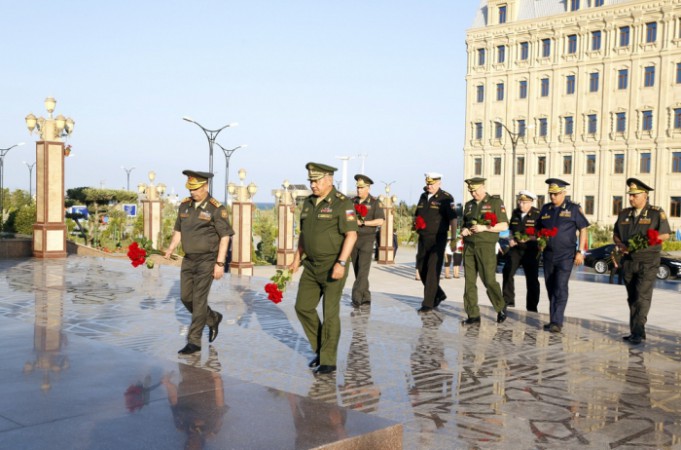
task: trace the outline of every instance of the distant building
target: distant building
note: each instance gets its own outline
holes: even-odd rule
[[[508,206],[513,205],[512,180],[512,139],[503,125],[517,138],[515,165],[515,190],[529,189],[540,195],[540,202],[547,201],[545,178],[557,177],[571,182],[571,199],[580,203],[590,221],[611,225],[621,209],[629,205],[624,180],[633,176],[655,187],[650,202],[664,208],[674,229],[681,227],[681,1],[672,0],[482,0],[472,27],[467,32],[467,86],[465,158],[465,177],[485,176],[491,193],[500,193]]]

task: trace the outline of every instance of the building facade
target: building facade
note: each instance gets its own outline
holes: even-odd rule
[[[619,211],[629,204],[624,180],[633,176],[654,187],[649,200],[665,209],[674,231],[681,227],[681,0],[483,0],[473,25],[467,32],[467,88],[465,158],[465,178],[484,175],[488,180],[488,191],[501,194],[507,204],[513,204],[514,192],[526,188],[540,195],[539,202],[547,201],[545,179],[552,176],[572,183],[568,193],[572,200],[580,203],[590,221],[604,225],[613,224]]]

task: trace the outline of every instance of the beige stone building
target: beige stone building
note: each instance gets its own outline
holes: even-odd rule
[[[583,206],[589,220],[605,225],[614,223],[618,210],[629,205],[624,182],[628,177],[636,177],[656,188],[651,194],[651,203],[661,206],[669,216],[673,231],[681,227],[681,0],[483,0],[472,27],[467,32],[467,88],[465,158],[465,178],[484,175],[488,180],[488,191],[500,194],[508,205],[513,201],[512,190],[529,189],[540,195],[546,195],[545,178],[556,177],[572,183],[568,195]]]

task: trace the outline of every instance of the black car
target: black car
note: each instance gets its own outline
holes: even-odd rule
[[[611,263],[610,258],[611,253],[615,246],[614,244],[610,244],[604,246],[588,250],[585,254],[584,265],[588,267],[592,267],[596,272],[601,274],[607,272],[610,268]],[[667,253],[662,253],[660,265],[656,278],[664,280],[670,277],[678,277],[681,271],[681,259],[673,256]]]

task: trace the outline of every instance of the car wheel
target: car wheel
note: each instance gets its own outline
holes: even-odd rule
[[[660,265],[658,269],[657,276],[658,279],[665,280],[669,277],[671,272],[670,268],[664,265]]]
[[[594,264],[594,269],[597,273],[601,274],[605,273],[608,269],[608,264],[606,261],[600,260]]]

